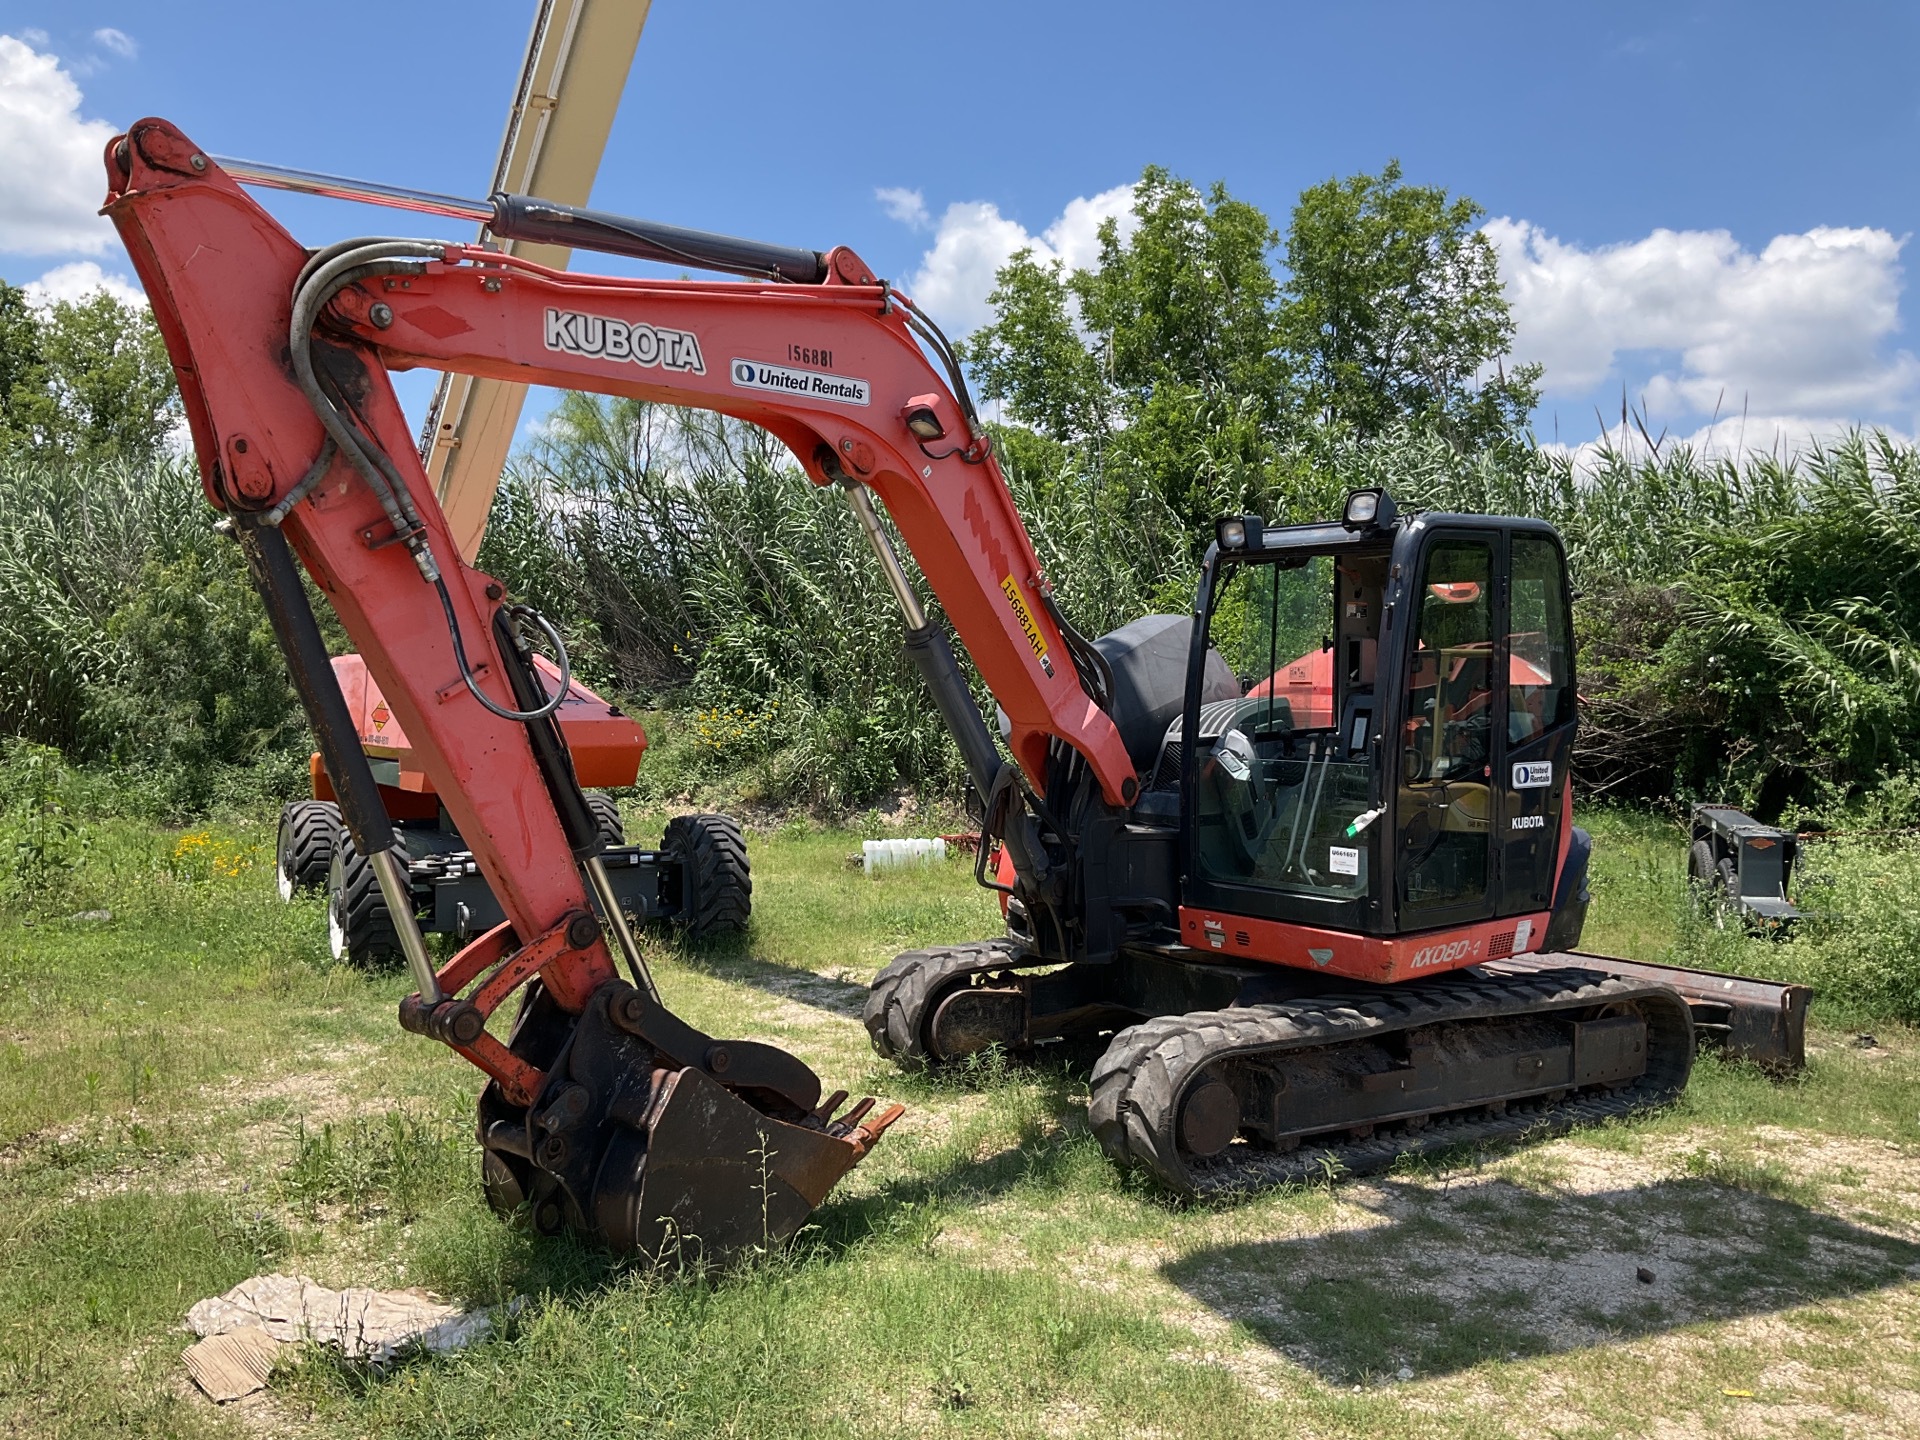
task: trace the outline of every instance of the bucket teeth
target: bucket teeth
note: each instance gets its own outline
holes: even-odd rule
[[[829,1126],[829,1132],[844,1136],[852,1131],[872,1108],[876,1102],[873,1097],[866,1097],[856,1104],[844,1115]]]
[[[837,1090],[811,1112],[812,1118],[824,1126],[831,1121],[833,1114],[848,1097],[846,1090]]]
[[[874,1116],[876,1101],[868,1097],[836,1115],[848,1097],[843,1090],[818,1103],[819,1081],[798,1058],[760,1042],[712,1040],[655,1005],[635,1010],[617,984],[589,1004],[554,1057],[541,1101],[529,1109],[506,1105],[495,1087],[481,1103],[489,1199],[503,1211],[527,1204],[536,1228],[581,1230],[616,1251],[668,1263],[719,1263],[773,1247],[797,1233],[842,1177],[867,1155],[904,1108],[893,1104]]]

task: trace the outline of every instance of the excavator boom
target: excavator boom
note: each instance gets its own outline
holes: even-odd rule
[[[1112,723],[1096,701],[1098,671],[1055,610],[1031,543],[968,401],[922,352],[939,334],[853,254],[758,247],[502,195],[492,202],[494,233],[580,242],[782,278],[734,283],[577,276],[474,245],[377,239],[306,251],[218,163],[167,122],[147,119],[109,145],[107,211],[125,242],[175,366],[207,496],[243,548],[309,715],[345,827],[378,874],[418,989],[402,1004],[402,1024],[449,1044],[489,1076],[480,1114],[489,1194],[502,1209],[526,1204],[541,1229],[577,1228],[628,1251],[688,1245],[719,1256],[792,1233],[900,1111],[843,1113],[803,1063],[771,1046],[703,1036],[664,1007],[599,866],[592,821],[553,722],[554,696],[529,658],[528,630],[552,630],[466,563],[410,438],[387,373],[412,366],[712,409],[764,426],[791,447],[815,482],[845,486],[886,561],[893,557],[866,493],[879,496],[1011,720],[1011,747],[1036,801],[1061,743],[1080,755],[1115,804],[1129,802],[1138,782]],[[408,913],[389,825],[294,566],[296,561],[333,606],[502,906],[506,920],[436,967]],[[941,700],[983,789],[1008,783],[941,636],[918,614],[915,640]],[[918,607],[896,560],[889,571],[912,620]],[[492,1020],[516,994],[519,1015],[503,1038]]]

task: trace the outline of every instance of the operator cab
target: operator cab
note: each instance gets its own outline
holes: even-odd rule
[[[1340,523],[1270,528],[1253,516],[1223,519],[1204,566],[1188,663],[1186,704],[1165,735],[1150,786],[1180,790],[1185,904],[1217,913],[1348,932],[1394,935],[1550,909],[1575,715],[1570,607],[1562,547],[1550,525],[1521,519],[1441,513],[1400,519],[1384,491],[1354,493]]]

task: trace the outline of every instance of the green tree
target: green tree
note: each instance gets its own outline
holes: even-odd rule
[[[1198,536],[1219,510],[1234,508],[1259,487],[1284,420],[1285,364],[1274,344],[1273,309],[1278,287],[1267,258],[1279,239],[1267,217],[1217,184],[1205,191],[1159,167],[1147,167],[1136,189],[1129,235],[1110,219],[1100,231],[1100,255],[1094,269],[1067,274],[1059,261],[1044,265],[1022,250],[1000,270],[991,299],[996,318],[968,341],[966,354],[986,398],[1002,401],[1007,418],[1056,443],[1075,447],[1068,464],[1098,479],[1120,480],[1129,493],[1144,487],[1172,507]]]
[[[0,438],[9,437],[21,427],[15,416],[15,395],[32,395],[40,380],[39,329],[25,292],[0,279]]]
[[[1108,430],[1113,399],[1096,361],[1075,326],[1072,298],[1061,261],[1039,264],[1031,249],[1020,249],[996,274],[996,284],[988,299],[996,318],[964,345],[983,397],[1003,403],[1006,417],[1057,443],[1083,442]]]
[[[1102,369],[1126,401],[1130,419],[1148,414],[1154,396],[1169,388],[1204,400],[1245,399],[1257,402],[1261,422],[1277,423],[1285,370],[1275,345],[1273,308],[1278,286],[1267,259],[1280,238],[1265,214],[1214,184],[1204,195],[1191,183],[1150,165],[1136,187],[1133,214],[1137,227],[1123,242],[1112,220],[1102,226],[1098,267],[1075,274],[1069,282],[1102,355]]]
[[[1434,428],[1462,452],[1479,452],[1519,435],[1538,397],[1539,365],[1505,368],[1514,328],[1498,275],[1496,252],[1478,225],[1485,212],[1469,198],[1449,196],[1443,188],[1404,184],[1396,160],[1378,174],[1329,180],[1302,193],[1285,243],[1288,275],[1276,320],[1280,341],[1295,361],[1299,400],[1316,421],[1367,440],[1404,421]]]
[[[181,412],[175,380],[162,339],[148,311],[101,290],[79,301],[60,301],[40,310],[27,305],[21,291],[0,281],[0,382],[4,382],[4,445],[10,450],[40,459],[91,464],[116,460],[145,465],[161,454]]]

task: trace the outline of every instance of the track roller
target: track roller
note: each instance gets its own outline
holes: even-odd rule
[[[1381,992],[1168,1016],[1136,1025],[1118,1034],[1093,1071],[1090,1120],[1107,1154],[1179,1193],[1194,1196],[1250,1190],[1342,1173],[1361,1174],[1387,1169],[1400,1155],[1549,1133],[1666,1104],[1684,1088],[1695,1052],[1692,1022],[1685,1001],[1670,987],[1568,968],[1517,976],[1457,975]]]

